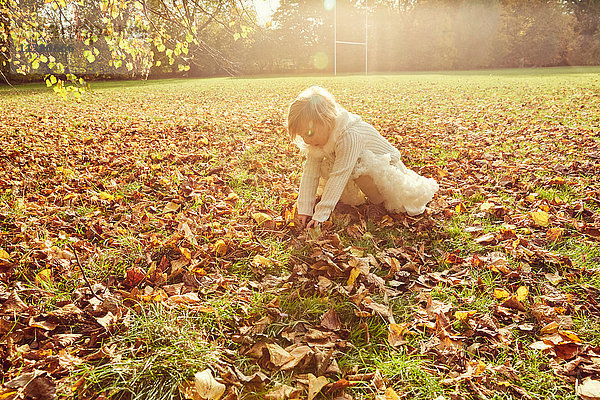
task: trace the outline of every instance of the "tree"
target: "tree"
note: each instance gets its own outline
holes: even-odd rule
[[[74,74],[87,76],[120,73],[127,73],[146,77],[152,66],[168,65],[170,71],[188,71],[192,66],[205,65],[208,58],[223,71],[230,74],[236,72],[235,64],[222,49],[229,47],[240,38],[246,38],[252,30],[250,26],[255,17],[242,0],[0,0],[0,11],[4,43],[19,43],[19,46],[2,46],[9,50],[3,52],[10,64],[12,71],[23,74],[46,74],[50,85],[55,85],[55,89],[65,95],[66,88],[76,92],[76,87],[65,85],[64,77],[68,75],[69,81],[83,83],[75,78]]]
[[[319,53],[325,54],[329,59],[329,65],[331,69],[333,42],[333,12],[325,8],[322,0],[282,0],[279,7],[273,15],[274,32],[277,39],[277,54],[279,59],[283,61],[282,68],[285,68],[285,60],[293,60],[295,68],[303,70],[314,68],[314,57]]]
[[[596,64],[600,63],[600,0],[565,0],[566,8],[575,16],[576,20],[574,29],[579,39],[579,42],[576,49],[576,53],[572,61],[584,64]]]

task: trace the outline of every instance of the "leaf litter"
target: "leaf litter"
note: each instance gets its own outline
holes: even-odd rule
[[[409,398],[420,391],[383,369],[348,358],[360,346],[389,346],[391,354],[415,357],[439,385],[438,398],[491,398],[499,392],[515,398],[536,398],[537,394],[525,381],[519,359],[538,354],[546,360],[545,368],[584,398],[598,398],[600,342],[597,334],[581,333],[580,316],[600,317],[597,261],[600,223],[598,181],[598,131],[581,124],[567,125],[542,118],[537,112],[550,95],[541,89],[528,96],[524,110],[514,97],[506,103],[462,97],[455,101],[467,111],[459,118],[433,102],[445,89],[426,81],[429,108],[422,119],[399,113],[394,120],[377,111],[377,100],[359,93],[339,97],[342,104],[351,104],[406,153],[406,162],[441,183],[440,193],[423,216],[390,215],[377,206],[338,206],[333,219],[319,230],[303,231],[295,218],[294,204],[301,158],[285,138],[282,112],[289,99],[277,93],[296,93],[302,85],[281,80],[267,95],[255,85],[242,93],[237,88],[243,81],[207,87],[200,95],[189,88],[158,95],[150,89],[137,89],[116,99],[117,90],[105,90],[93,95],[104,107],[100,113],[91,103],[66,104],[45,95],[35,94],[44,107],[27,103],[28,96],[1,97],[2,155],[0,159],[0,333],[3,382],[0,398],[55,398],[59,395],[95,399],[104,389],[88,382],[82,365],[98,366],[130,357],[111,340],[128,332],[140,311],[155,303],[212,318],[216,327],[197,326],[203,340],[219,345],[218,359],[187,376],[179,388],[184,398],[243,398],[253,392],[270,399],[306,398]],[[327,306],[310,318],[289,305],[313,296]],[[140,357],[153,350],[140,340],[129,350]],[[398,98],[394,88],[378,83],[382,98]],[[413,109],[423,93],[406,88]],[[258,312],[252,304],[258,292],[266,297]],[[589,250],[579,254],[567,251],[575,242]],[[484,104],[491,114],[483,121],[476,110]],[[290,250],[286,256],[274,251],[273,243]],[[440,154],[441,148],[451,148],[456,154]],[[409,305],[398,313],[400,298]],[[215,301],[228,298],[227,309]],[[586,93],[575,100],[591,101]],[[241,358],[252,364],[242,369]]]

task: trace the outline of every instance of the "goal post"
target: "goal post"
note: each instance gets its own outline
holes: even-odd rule
[[[335,1],[334,10],[334,63],[334,76],[338,75],[337,74],[337,45],[364,46],[365,70],[365,75],[368,75],[368,0],[365,0],[365,34],[364,41],[362,42],[346,41],[338,40],[337,35],[337,1]]]

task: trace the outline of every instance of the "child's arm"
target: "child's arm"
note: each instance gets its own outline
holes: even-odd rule
[[[322,158],[312,156],[309,154],[303,168],[297,203],[297,210],[299,215],[312,216],[316,198],[316,194],[319,182]]]
[[[326,221],[329,217],[333,209],[339,200],[358,159],[361,149],[357,134],[350,130],[339,141],[336,145],[335,151],[336,157],[330,174],[321,197],[321,201],[316,205],[314,214],[312,219],[318,222]]]

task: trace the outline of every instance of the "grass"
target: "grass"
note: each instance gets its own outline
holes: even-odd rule
[[[448,386],[443,381],[465,373],[467,364],[481,362],[490,368],[470,380],[491,399],[522,399],[516,387],[535,398],[575,399],[573,386],[552,372],[553,359],[528,347],[544,326],[531,315],[529,307],[555,290],[574,299],[565,312],[573,318],[573,331],[589,346],[600,346],[600,328],[585,298],[587,290],[600,289],[600,279],[592,272],[600,255],[600,243],[579,231],[581,223],[593,224],[599,208],[587,196],[598,183],[595,158],[586,168],[580,157],[598,142],[597,118],[592,111],[599,71],[598,67],[414,73],[373,76],[208,79],[96,82],[81,103],[63,101],[36,84],[0,89],[0,144],[11,157],[0,157],[0,246],[17,260],[14,278],[35,289],[35,277],[42,269],[53,269],[54,280],[45,285],[44,312],[69,301],[87,307],[73,292],[84,285],[77,272],[70,277],[59,270],[60,259],[49,248],[64,249],[67,243],[78,243],[87,277],[109,287],[108,292],[120,297],[121,313],[130,315],[98,340],[106,354],[98,360],[87,360],[56,378],[71,383],[82,377],[76,393],[60,392],[65,397],[84,397],[93,393],[116,399],[180,399],[179,387],[204,368],[212,368],[216,377],[224,374],[220,366],[235,367],[246,374],[262,371],[274,379],[263,387],[239,386],[239,399],[263,398],[278,382],[305,389],[297,372],[282,372],[270,365],[268,353],[257,359],[248,355],[249,346],[262,342],[291,346],[291,330],[303,344],[302,329],[320,329],[322,315],[332,309],[338,313],[342,327],[333,346],[340,372],[328,376],[330,383],[353,374],[380,372],[386,385],[406,399],[477,398],[467,379]],[[386,220],[364,207],[336,210],[324,242],[308,241],[285,220],[285,211],[293,207],[303,159],[287,138],[284,125],[285,106],[304,88],[316,84],[329,88],[341,104],[375,126],[402,151],[405,164],[439,180],[442,187],[426,216],[417,218],[390,214]],[[147,291],[166,289],[149,278],[134,289],[123,286],[124,273],[133,266],[148,270],[147,259],[168,253],[165,249],[190,251],[190,263],[166,284],[183,283],[199,297],[199,304],[179,305],[142,296]],[[467,346],[477,343],[481,347],[450,357],[443,352],[421,350],[439,334],[416,323],[426,314],[425,296],[448,305],[449,328]],[[475,323],[489,317],[513,333],[509,345],[470,330],[471,326],[456,319],[454,312],[476,310]],[[407,343],[395,348],[388,343],[389,320],[376,313],[369,317],[361,294],[392,310],[395,322],[410,325]],[[524,312],[500,310],[503,300],[494,298],[494,288],[502,288],[514,294],[521,285],[529,288]],[[534,225],[528,213],[549,206],[550,226],[566,229],[555,243],[546,239],[548,228]],[[362,272],[353,286],[348,284],[352,256],[375,259],[370,276]],[[484,259],[495,251],[507,259],[509,272],[471,263],[474,254]],[[373,398],[380,393],[370,379],[346,389],[355,398]],[[394,291],[377,291],[373,276],[383,279],[388,290],[392,280],[402,281]],[[251,214],[265,211],[274,223],[258,227]],[[544,273],[559,274],[565,281],[551,289]],[[496,214],[480,210],[487,200],[505,208]],[[495,244],[477,243],[475,239],[490,232],[498,238]],[[503,366],[514,368],[518,377],[507,378],[496,370]],[[68,326],[69,332],[88,332],[90,327],[78,323]],[[531,322],[536,328],[526,335],[514,326]],[[176,212],[162,213],[167,202],[182,204]],[[546,182],[560,175],[569,183],[553,186]],[[257,268],[253,263],[256,255],[272,260]],[[114,195],[116,199],[93,200],[101,191]],[[568,256],[574,266],[554,261],[557,255]],[[228,246],[222,255],[214,247],[220,239]],[[28,292],[27,304],[41,304],[37,296]],[[447,259],[448,252],[464,258],[464,262]],[[73,355],[83,348],[81,343],[68,349]],[[78,196],[69,202],[61,202],[70,192]],[[314,359],[304,373],[317,371]],[[481,230],[470,234],[467,228],[481,226]],[[266,316],[271,323],[256,327]],[[49,335],[68,329],[62,325]],[[189,183],[193,196],[182,188]],[[320,262],[330,267],[310,268]],[[1,370],[12,377],[16,370]]]

